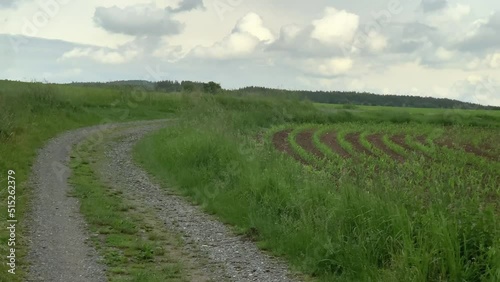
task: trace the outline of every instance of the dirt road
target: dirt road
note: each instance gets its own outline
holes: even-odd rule
[[[170,192],[168,188],[162,187],[132,161],[131,150],[135,143],[147,133],[168,125],[164,122],[154,122],[132,123],[113,126],[112,131],[98,127],[92,127],[68,132],[50,141],[40,152],[33,169],[32,181],[34,190],[29,224],[30,250],[27,258],[30,263],[29,281],[106,281],[106,267],[102,264],[98,253],[88,241],[89,236],[84,218],[79,214],[79,202],[74,198],[67,195],[72,190],[67,181],[70,171],[68,165],[71,147],[92,135],[101,146],[105,146],[105,152],[101,175],[102,181],[113,184],[114,188],[119,189],[129,198],[136,199],[134,205],[153,207],[153,216],[164,222],[166,229],[182,236],[189,257],[199,257],[199,261],[208,261],[208,263],[199,263],[208,278],[215,281],[298,281],[297,277],[292,275],[285,263],[264,253],[256,247],[254,243],[234,234],[228,227],[221,223],[214,217],[206,214],[198,207],[191,204],[185,199]],[[103,138],[107,134],[114,138]]]

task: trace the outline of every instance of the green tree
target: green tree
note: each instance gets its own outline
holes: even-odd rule
[[[222,89],[221,85],[212,81],[208,82],[210,83],[205,83],[203,87],[205,93],[215,94],[221,91],[222,91]]]

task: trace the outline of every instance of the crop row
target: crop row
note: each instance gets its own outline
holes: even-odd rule
[[[273,144],[278,150],[286,153],[303,163],[320,164],[326,160],[354,159],[356,161],[362,161],[366,159],[378,159],[379,161],[403,163],[409,159],[424,158],[437,161],[446,159],[446,155],[453,154],[460,156],[465,155],[475,163],[492,162],[500,161],[499,156],[495,154],[495,149],[487,146],[483,148],[476,144],[460,142],[460,140],[451,140],[449,136],[442,133],[438,135],[435,130],[421,134],[413,134],[402,130],[398,132],[392,129],[385,131],[381,128],[357,128],[353,126],[339,126],[333,127],[309,125],[302,125],[278,130],[273,136]]]

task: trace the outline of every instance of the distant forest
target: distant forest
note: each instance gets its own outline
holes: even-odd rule
[[[101,83],[100,82],[80,83],[71,83],[76,85],[120,87],[122,86],[139,87],[152,91],[167,92],[188,92],[199,91],[214,94],[222,92],[240,96],[254,95],[273,96],[288,97],[320,103],[337,104],[367,105],[372,106],[413,107],[418,108],[448,108],[471,109],[477,109],[500,110],[499,106],[485,106],[451,99],[402,95],[382,95],[366,92],[344,91],[316,91],[294,90],[284,90],[261,87],[246,87],[235,90],[225,90],[217,83],[213,82],[177,81],[169,80],[154,82],[139,80],[129,80],[125,81],[117,81]]]

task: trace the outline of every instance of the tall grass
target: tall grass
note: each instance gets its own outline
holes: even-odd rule
[[[152,173],[167,185],[174,187],[200,205],[258,240],[260,246],[288,259],[294,267],[326,281],[495,281],[500,279],[500,223],[494,204],[483,201],[488,193],[499,194],[497,177],[483,178],[482,168],[466,171],[459,165],[467,163],[466,155],[455,156],[445,150],[439,152],[448,162],[432,164],[417,160],[409,162],[394,170],[394,164],[388,165],[386,170],[367,170],[365,165],[357,165],[353,162],[333,163],[321,170],[315,170],[275,151],[270,141],[248,138],[257,135],[261,128],[288,122],[315,122],[342,121],[342,116],[321,115],[307,104],[254,97],[249,100],[234,99],[229,97],[199,97],[192,100],[193,107],[183,113],[181,123],[143,139],[136,149],[136,158]],[[331,178],[331,169],[340,170],[347,165],[350,177]],[[352,123],[347,125],[358,128],[376,126]],[[494,165],[485,172],[492,175],[498,165]],[[469,195],[471,187],[482,190]],[[365,163],[373,166],[376,158],[372,158]],[[379,128],[390,126],[382,123]]]

